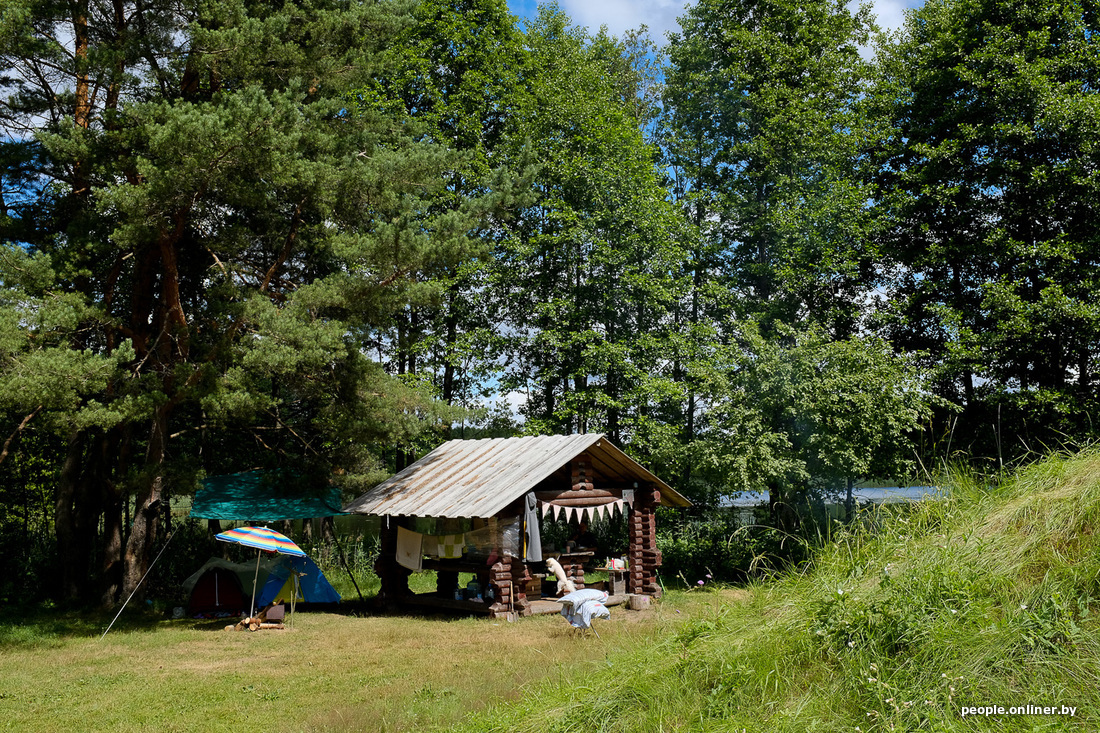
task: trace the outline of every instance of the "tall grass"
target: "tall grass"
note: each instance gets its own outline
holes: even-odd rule
[[[1100,453],[1093,450],[1072,457],[1058,456],[1022,470],[996,487],[980,477],[957,471],[945,478],[946,498],[917,504],[906,511],[881,510],[818,551],[804,571],[735,595],[717,593],[673,633],[654,643],[613,656],[599,674],[568,690],[545,690],[520,707],[498,708],[492,730],[541,731],[1038,731],[1097,729],[1100,725],[1100,543],[1095,530],[1100,514]],[[962,717],[964,707],[1073,706],[1076,715],[1023,714]]]

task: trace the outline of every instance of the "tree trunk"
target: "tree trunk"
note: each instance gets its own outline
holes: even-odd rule
[[[102,579],[103,589],[100,600],[101,604],[105,607],[113,606],[119,599],[123,576],[122,550],[123,546],[123,498],[113,483],[105,486],[106,494],[104,504],[104,543],[102,559]]]
[[[57,593],[62,600],[74,600],[79,596],[78,569],[77,564],[72,561],[76,556],[78,542],[74,506],[77,500],[77,492],[81,466],[84,456],[84,432],[77,430],[70,434],[66,458],[60,473],[55,503],[54,521],[59,563],[57,579]]]
[[[450,406],[454,403],[455,391],[454,387],[455,359],[458,324],[458,315],[456,311],[458,298],[457,285],[452,285],[448,290],[446,319],[445,323],[446,329],[443,358],[444,366],[441,395],[442,400]]]
[[[88,71],[89,36],[87,0],[79,0],[73,9],[73,40],[75,80],[74,89],[74,115],[73,120],[76,127],[88,129],[91,118],[91,101]],[[73,163],[72,174],[73,193],[79,197],[84,198],[88,195],[88,179],[87,162],[81,159]]]
[[[101,480],[101,501],[103,517],[102,537],[103,543],[100,565],[101,577],[100,603],[105,607],[113,606],[117,602],[121,588],[123,571],[122,552],[124,540],[123,504],[127,499],[117,486],[117,476],[126,476],[130,432],[128,428],[116,428],[108,432],[102,444],[102,464],[105,470]],[[111,465],[116,456],[118,461]]]
[[[148,449],[146,457],[147,482],[137,497],[131,534],[127,542],[124,557],[122,596],[128,596],[135,591],[148,569],[159,525],[164,487],[164,466],[168,425],[168,413],[163,407],[155,412],[151,423]]]

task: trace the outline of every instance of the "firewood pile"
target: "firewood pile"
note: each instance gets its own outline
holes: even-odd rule
[[[244,618],[235,625],[227,625],[224,630],[231,631],[282,630],[286,628],[282,621],[284,609],[282,599],[278,599],[263,608],[254,616]],[[269,613],[273,618],[277,616],[278,620],[268,620]]]

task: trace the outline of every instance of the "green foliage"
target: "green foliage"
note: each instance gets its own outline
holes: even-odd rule
[[[859,169],[866,123],[858,104],[869,71],[858,50],[868,41],[871,24],[868,6],[852,11],[836,0],[808,2],[735,2],[703,0],[690,6],[681,20],[682,32],[671,35],[668,54],[672,65],[665,90],[667,148],[676,178],[673,189],[699,236],[691,265],[708,317],[721,319],[731,306],[740,315],[758,314],[790,324],[807,318],[847,336],[859,320],[862,295],[867,289],[875,254],[870,236],[876,223],[865,205],[874,192],[854,174]]]
[[[933,638],[935,625],[945,623],[964,623],[982,616],[989,589],[982,587],[982,580],[973,569],[964,569],[961,577],[957,568],[933,564],[930,571],[923,569],[920,574],[907,574],[895,579],[885,569],[877,593],[872,597],[854,595],[852,589],[837,588],[835,594],[819,601],[813,612],[811,628],[834,653],[843,653],[855,648],[872,651],[873,655],[892,657],[906,654],[913,648],[929,642]]]
[[[92,321],[102,321],[103,316],[78,294],[66,292],[57,285],[49,257],[10,243],[0,244],[0,398],[0,409],[25,414],[45,410],[50,416],[65,415],[64,419],[56,418],[66,428],[69,424],[111,426],[123,419],[135,406],[133,402],[111,409],[91,397],[101,395],[134,355],[132,349],[122,348],[111,354],[100,353],[91,348],[73,348],[72,343],[80,329]]]
[[[882,248],[893,280],[886,290],[885,329],[897,346],[928,353],[927,367],[936,372],[936,391],[965,408],[957,426],[983,454],[1003,459],[1094,436],[1096,348],[1100,317],[1096,307],[1098,232],[1091,210],[1098,191],[1095,171],[1100,70],[1096,8],[1090,4],[1054,2],[1039,6],[989,0],[961,0],[926,5],[911,15],[898,42],[880,49],[880,75],[871,95],[884,135],[876,181],[883,193],[879,202],[892,220]]]
[[[805,504],[804,492],[811,487],[822,488],[851,476],[901,476],[912,470],[908,445],[909,433],[917,428],[928,413],[930,403],[919,374],[908,359],[893,355],[886,343],[870,337],[833,341],[814,329],[803,333],[781,330],[789,345],[766,340],[749,324],[735,347],[716,350],[712,361],[699,367],[698,380],[709,409],[700,419],[699,436],[689,447],[696,465],[711,476],[715,486],[724,493],[771,490],[775,501]]]
[[[0,257],[0,406],[69,434],[68,451],[61,454],[56,535],[62,556],[82,559],[60,570],[62,594],[91,596],[96,590],[83,566],[114,567],[103,597],[134,587],[151,559],[164,500],[182,470],[224,472],[258,465],[308,465],[320,475],[338,471],[349,486],[376,477],[388,445],[435,442],[424,435],[449,425],[457,413],[435,403],[429,389],[394,378],[366,352],[407,309],[431,303],[444,289],[430,274],[465,262],[481,248],[470,235],[509,194],[502,175],[493,184],[446,198],[447,176],[463,158],[386,111],[394,106],[350,103],[397,59],[393,41],[412,20],[403,2],[260,5],[242,3],[67,5],[29,0],[6,7],[0,56],[7,113],[4,118],[6,181],[34,181],[6,213]],[[133,524],[112,537],[132,501]],[[45,75],[32,72],[42,63],[54,70]]]
[[[617,38],[580,29],[553,3],[521,32],[503,0],[256,3],[65,3],[10,0],[0,21],[0,388],[1,466],[21,451],[22,469],[49,455],[52,496],[32,477],[30,509],[4,494],[0,530],[14,543],[33,520],[42,549],[27,568],[57,554],[61,595],[113,600],[137,582],[163,535],[164,504],[193,488],[195,475],[278,465],[334,480],[351,495],[450,437],[601,431],[686,495],[709,507],[736,491],[769,489],[778,534],[740,535],[734,552],[721,545],[738,530],[724,519],[690,520],[661,536],[672,567],[694,577],[709,566],[720,577],[741,578],[764,562],[797,561],[813,527],[798,528],[799,513],[848,479],[911,475],[914,432],[938,430],[931,452],[976,446],[1003,461],[1042,445],[1092,436],[1099,323],[1095,224],[1098,61],[1095,7],[1066,2],[1034,7],[997,0],[951,0],[915,10],[899,38],[883,38],[873,66],[860,53],[874,33],[869,9],[829,0],[701,0],[688,8],[664,58],[642,29]],[[837,618],[885,619],[888,602],[836,610]],[[498,405],[524,393],[522,423]]]
[[[703,580],[706,585],[713,581],[742,583],[795,565],[804,560],[808,544],[799,537],[791,537],[766,524],[742,524],[737,516],[729,510],[712,509],[692,512],[688,515],[678,517],[671,512],[661,512],[658,521],[657,544],[662,556],[661,576],[666,584],[682,583],[692,586]]]
[[[526,391],[526,433],[605,431],[613,441],[648,454],[661,446],[662,407],[679,399],[679,388],[662,367],[676,330],[670,315],[682,290],[678,275],[680,257],[676,217],[665,196],[656,165],[656,152],[643,135],[645,104],[639,102],[644,72],[636,66],[638,50],[601,33],[593,36],[570,24],[559,8],[548,5],[526,29],[530,96],[516,114],[512,145],[528,150],[538,165],[534,199],[521,209],[494,252],[488,283],[499,318],[499,342],[491,357],[506,366],[501,389]]]
[[[493,360],[494,342],[486,259],[517,210],[528,200],[533,167],[528,151],[513,144],[520,110],[529,107],[529,60],[522,36],[503,0],[471,0],[463,2],[435,2],[418,2],[407,25],[395,39],[390,55],[393,61],[360,92],[360,105],[386,108],[417,134],[447,148],[452,153],[449,168],[441,173],[445,184],[424,198],[432,211],[477,208],[481,218],[469,222],[469,256],[424,268],[417,277],[421,296],[391,317],[378,346],[390,372],[402,375],[406,384],[416,384],[445,402],[476,411],[499,378],[499,367]],[[398,440],[398,445],[415,457],[434,447]]]

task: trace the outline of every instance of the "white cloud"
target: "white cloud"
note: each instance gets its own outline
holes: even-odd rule
[[[679,30],[677,19],[685,12],[685,3],[681,0],[561,0],[560,5],[576,24],[587,26],[594,32],[606,24],[609,32],[615,35],[621,35],[624,31],[646,25],[653,40],[661,45],[665,42],[666,32]]]
[[[643,24],[647,26],[654,41],[661,45],[665,43],[667,31],[679,31],[678,17],[684,14],[686,5],[694,4],[683,0],[560,0],[559,5],[576,24],[585,26],[594,32],[605,25],[612,34],[619,35],[629,29],[637,28]],[[879,25],[885,29],[897,29],[903,24],[905,8],[918,7],[924,0],[874,0],[873,6]],[[510,0],[513,11],[530,17],[534,15],[534,3],[529,0]],[[850,6],[854,8],[858,3],[853,1]]]
[[[876,0],[873,4],[873,10],[877,17],[877,21],[880,27],[885,30],[897,30],[904,24],[904,11],[908,8],[918,7],[924,3],[911,0]],[[854,3],[848,6],[853,7]]]

